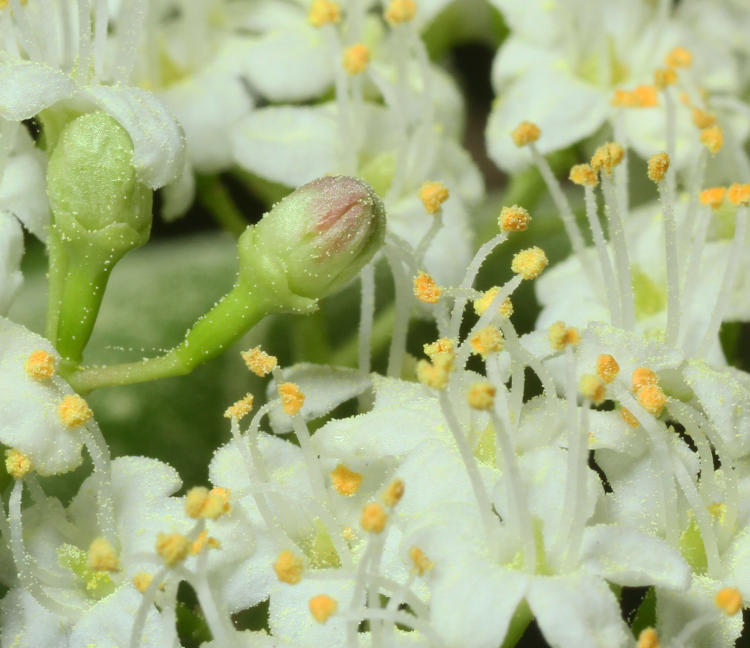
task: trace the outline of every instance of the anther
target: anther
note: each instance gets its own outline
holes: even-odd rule
[[[384,529],[388,520],[388,516],[383,507],[378,502],[371,502],[363,507],[360,522],[363,529],[370,533],[381,533]]]
[[[538,277],[546,267],[549,262],[545,252],[540,248],[536,246],[519,251],[514,255],[511,265],[512,272],[520,275],[524,280],[532,280]]]
[[[666,396],[661,388],[655,384],[648,384],[638,389],[636,396],[638,401],[645,410],[655,416],[659,416],[666,402]]]
[[[673,68],[659,68],[654,71],[654,84],[658,90],[663,90],[670,85],[674,85],[677,81],[678,76],[676,72]]]
[[[133,576],[132,581],[134,586],[141,594],[145,593],[148,588],[153,580],[153,575],[146,572],[138,572]]]
[[[512,131],[511,135],[516,146],[522,147],[537,141],[541,134],[540,128],[534,123],[527,121],[523,121]]]
[[[579,344],[580,340],[580,335],[578,331],[575,327],[567,327],[563,321],[557,321],[551,325],[548,331],[548,338],[553,349],[560,351],[569,345],[575,346]]]
[[[55,369],[55,359],[53,355],[43,350],[36,350],[31,353],[25,362],[25,372],[31,377],[38,380],[45,380],[50,378],[54,375]]]
[[[450,196],[450,192],[446,186],[439,182],[426,182],[421,187],[419,191],[419,197],[423,204],[426,211],[430,214],[435,214],[439,212],[443,203],[447,201]]]
[[[494,398],[496,393],[496,389],[490,382],[479,382],[471,385],[467,395],[467,400],[470,407],[477,410],[485,411],[491,409],[494,403]]]
[[[684,47],[678,46],[669,52],[664,59],[665,65],[672,68],[689,67],[692,63],[692,53]]]
[[[350,470],[342,464],[338,464],[334,470],[330,474],[331,481],[334,489],[341,495],[350,496],[354,495],[359,489],[363,479],[363,475],[359,473]]]
[[[658,635],[654,628],[649,627],[641,631],[638,638],[637,648],[660,648],[660,645]]]
[[[493,286],[493,287],[484,292],[481,297],[473,301],[473,305],[474,311],[478,316],[482,315],[494,300],[500,290],[499,286]],[[498,311],[503,318],[507,318],[511,317],[514,311],[512,301],[508,296],[499,307]]]
[[[478,331],[475,335],[471,337],[469,341],[474,353],[481,355],[482,358],[486,358],[489,354],[501,352],[504,348],[504,338],[502,333],[497,327],[489,326]]]
[[[579,390],[582,395],[590,400],[596,405],[600,404],[605,400],[606,392],[605,382],[598,376],[590,374],[584,374],[579,381]]]
[[[120,563],[116,551],[109,541],[102,537],[97,537],[90,545],[87,558],[88,566],[97,571],[116,572],[120,570]]]
[[[287,415],[294,416],[299,412],[304,403],[305,395],[296,383],[288,382],[278,385],[278,392],[281,398],[282,408]]]
[[[658,378],[655,372],[650,369],[641,366],[633,371],[631,379],[633,391],[637,393],[642,387],[649,385],[658,385]]]
[[[718,186],[716,187],[709,188],[700,192],[699,197],[701,204],[710,206],[714,210],[718,209],[722,204],[727,191],[725,187]]]
[[[331,597],[325,594],[320,594],[311,598],[308,603],[310,612],[317,622],[323,624],[335,613],[338,607],[337,601]]]
[[[742,610],[743,604],[742,595],[738,589],[730,587],[724,587],[715,595],[715,605],[719,608],[729,616],[733,616]]]
[[[411,546],[408,552],[409,557],[413,563],[414,569],[419,576],[421,576],[427,571],[431,570],[434,566],[434,564],[420,548],[416,546]]]
[[[432,359],[437,353],[444,353],[453,354],[455,345],[454,339],[448,338],[441,338],[433,342],[424,344],[423,348],[425,355]]]
[[[334,24],[340,22],[341,18],[341,10],[339,4],[331,0],[312,0],[308,14],[308,22],[315,27],[321,27],[327,24]]]
[[[9,475],[15,479],[21,479],[27,475],[32,469],[32,461],[28,456],[16,449],[5,449],[5,466]]]
[[[208,537],[208,532],[205,528],[192,543],[190,549],[190,555],[198,555],[206,548],[220,549],[221,545],[220,541],[213,537]]]
[[[598,183],[598,175],[593,169],[590,164],[577,164],[570,169],[569,178],[575,184],[583,186],[596,186]]]
[[[384,13],[385,20],[392,26],[408,22],[412,20],[416,14],[417,6],[415,0],[392,0]]]
[[[303,561],[290,550],[284,549],[278,556],[273,566],[275,572],[279,581],[293,585],[300,582],[304,569]]]
[[[277,358],[262,351],[259,345],[247,351],[242,352],[241,355],[249,370],[259,377],[263,377],[272,372],[277,365]]]
[[[648,176],[650,180],[656,183],[663,180],[669,168],[670,163],[670,159],[668,154],[664,152],[660,152],[650,157],[648,161]]]
[[[649,108],[658,106],[658,94],[656,88],[651,85],[639,85],[634,89],[633,93],[636,99],[637,108]]]
[[[157,552],[168,566],[172,567],[186,559],[190,549],[190,543],[187,537],[179,533],[159,533],[155,547]]]
[[[596,172],[603,171],[610,175],[615,167],[621,163],[624,158],[624,149],[619,143],[611,142],[598,147],[590,161],[591,168]]]
[[[416,372],[418,381],[423,384],[434,389],[444,389],[447,385],[449,381],[455,355],[453,353],[442,352],[433,354],[432,362],[425,360],[421,360],[417,363]]]
[[[384,490],[381,496],[382,500],[389,508],[393,508],[401,499],[405,491],[404,483],[402,479],[396,478],[388,484],[388,485]]]
[[[65,397],[60,403],[58,407],[58,415],[62,423],[67,427],[75,427],[83,425],[92,418],[93,413],[84,399],[76,394]]]
[[[701,130],[711,127],[716,124],[716,119],[714,115],[698,108],[694,108],[692,111],[692,120],[694,125]]]
[[[632,427],[638,427],[640,424],[636,417],[625,407],[621,407],[620,412],[621,416],[626,422],[626,423]]]
[[[720,126],[715,125],[704,129],[700,132],[700,140],[710,153],[714,155],[720,151],[724,143],[723,132]]]
[[[209,491],[207,488],[198,486],[191,489],[187,492],[185,503],[185,511],[188,516],[194,519],[200,518],[215,519],[228,512],[231,507],[229,503],[229,490],[221,488],[215,488]]]
[[[365,71],[370,61],[370,51],[368,47],[362,43],[357,43],[346,48],[342,53],[342,65],[345,71],[350,75],[358,75]]]
[[[747,205],[750,200],[750,184],[742,184],[734,183],[729,188],[727,192],[727,198],[732,204],[737,206],[742,205]]]
[[[527,230],[531,219],[529,212],[524,208],[518,205],[508,206],[503,207],[498,218],[498,225],[501,231],[506,232],[517,232]]]
[[[614,357],[609,354],[600,354],[597,358],[596,369],[597,375],[607,384],[611,383],[615,378],[619,372],[619,366]]]
[[[431,304],[436,304],[441,298],[442,290],[430,275],[422,271],[420,271],[413,280],[413,291],[415,296],[424,303]]]
[[[239,421],[253,409],[254,397],[252,394],[248,393],[241,399],[236,402],[225,410],[224,415],[227,418],[235,418]]]

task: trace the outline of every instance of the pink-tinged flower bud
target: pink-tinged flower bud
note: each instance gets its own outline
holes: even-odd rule
[[[372,189],[363,181],[346,176],[322,177],[298,188],[274,206],[257,225],[248,228],[239,239],[240,279],[255,287],[263,285],[281,302],[287,294],[314,300],[335,292],[349,282],[372,257],[383,243],[386,221],[383,203]]]

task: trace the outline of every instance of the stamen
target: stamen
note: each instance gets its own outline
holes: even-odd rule
[[[151,584],[153,580],[153,575],[146,572],[138,572],[133,576],[132,581],[134,586],[141,594],[145,593],[148,588]]]
[[[447,201],[450,195],[448,188],[440,182],[425,182],[419,190],[419,196],[428,214],[435,215],[442,209],[442,204]]]
[[[596,367],[597,375],[601,378],[604,383],[608,384],[612,382],[619,373],[619,366],[614,357],[608,354],[600,354],[597,358],[597,363]]]
[[[727,616],[732,616],[738,613],[744,606],[742,596],[738,589],[729,587],[722,588],[716,595],[715,600],[716,606],[724,612]]]
[[[470,407],[477,410],[486,411],[493,407],[496,390],[494,386],[489,382],[472,383],[467,395],[467,400]]]
[[[301,558],[297,557],[292,551],[285,549],[279,555],[273,566],[275,572],[279,581],[293,585],[300,582],[304,570],[304,566]]]
[[[247,393],[243,398],[236,402],[225,410],[224,415],[227,418],[237,418],[238,421],[251,412],[254,402],[254,397],[251,393]]]
[[[295,416],[299,412],[303,405],[305,400],[305,395],[301,390],[297,384],[290,382],[285,382],[278,385],[278,392],[281,399],[282,408],[285,413],[290,416]]]
[[[567,327],[563,321],[557,321],[551,325],[548,331],[548,337],[551,347],[557,351],[563,351],[567,345],[576,346],[580,343],[580,335],[577,329],[573,327]]]
[[[97,537],[91,544],[88,551],[87,563],[93,570],[100,571],[116,572],[121,570],[119,559],[113,546],[104,537]]]
[[[411,546],[408,552],[409,556],[413,563],[415,572],[420,576],[423,576],[425,572],[431,570],[434,566],[434,562],[430,560],[424,552],[418,546]]]
[[[534,246],[516,253],[513,257],[511,267],[512,271],[516,273],[526,280],[532,280],[538,277],[546,267],[549,262],[545,253],[541,248]]]
[[[40,381],[49,379],[55,374],[55,358],[49,353],[43,350],[36,350],[29,355],[25,363],[25,371],[30,377]]]
[[[157,553],[168,567],[173,567],[184,561],[188,557],[191,541],[188,537],[179,533],[159,533],[156,540],[155,548]]]
[[[714,115],[698,108],[693,108],[691,116],[694,125],[702,131],[716,125],[716,119]]]
[[[392,26],[409,22],[413,19],[416,14],[417,6],[415,0],[391,0],[384,14],[385,20]]]
[[[501,288],[498,286],[493,286],[493,287],[484,292],[480,298],[474,300],[473,305],[474,311],[476,315],[481,316],[487,309],[499,292]],[[507,319],[511,317],[514,311],[512,302],[510,297],[506,297],[498,309],[500,316]]]
[[[67,427],[76,427],[81,426],[88,422],[93,416],[93,412],[88,406],[85,400],[79,396],[74,394],[65,397],[60,403],[58,407],[58,415],[62,423]]]
[[[421,360],[417,363],[416,372],[418,381],[427,386],[437,390],[443,390],[447,386],[450,379],[450,374],[453,368],[454,358],[454,353],[441,352],[433,355],[432,362]]]
[[[381,496],[384,503],[390,508],[395,507],[404,495],[405,489],[403,479],[397,478],[392,481],[389,484],[383,492]]]
[[[370,62],[370,51],[368,47],[362,43],[357,43],[344,49],[342,55],[342,66],[347,73],[352,76],[361,74],[366,70]]]
[[[5,449],[5,466],[7,471],[10,476],[17,480],[22,479],[31,472],[33,465],[31,459],[26,455],[16,449]]]
[[[637,648],[660,648],[660,645],[658,635],[655,629],[650,627],[641,631],[638,638]]]
[[[388,515],[380,504],[376,502],[371,502],[363,507],[360,522],[363,529],[369,533],[382,533],[388,520]]]
[[[504,338],[501,331],[493,326],[489,326],[480,330],[469,338],[469,342],[472,348],[474,353],[479,354],[485,360],[489,354],[501,352],[504,348]]]
[[[665,65],[672,68],[689,67],[692,63],[692,55],[690,51],[683,47],[679,46],[670,51],[665,58]]]
[[[335,614],[338,608],[338,604],[336,600],[325,594],[320,594],[313,597],[309,600],[309,608],[310,612],[317,622],[323,624],[334,614]]]
[[[723,146],[724,141],[723,132],[720,126],[714,125],[703,129],[700,134],[700,140],[711,154],[715,155],[720,151]]]
[[[413,291],[415,296],[424,303],[429,304],[437,304],[442,294],[442,290],[430,275],[421,270],[413,280]]]
[[[312,0],[308,14],[308,21],[312,26],[320,28],[325,25],[339,23],[341,19],[341,10],[339,4],[330,0]]]
[[[330,474],[331,481],[334,489],[340,494],[346,496],[353,496],[359,489],[363,479],[363,475],[359,473],[350,470],[342,464],[338,464],[334,470]]]
[[[502,232],[515,232],[526,231],[531,221],[531,216],[527,210],[517,205],[503,207],[498,218],[498,226]]]
[[[582,395],[596,405],[600,405],[605,400],[606,394],[606,389],[604,381],[596,375],[588,374],[584,374],[579,381],[579,390]]]
[[[277,364],[277,358],[262,351],[260,345],[249,350],[242,352],[241,355],[249,370],[259,377],[264,377],[273,371]]]
[[[454,347],[455,343],[453,339],[447,338],[442,338],[432,343],[427,343],[423,345],[424,352],[430,359],[434,359],[435,354],[445,353],[454,355]]]
[[[361,372],[365,374],[369,373],[371,369],[371,358],[372,336],[375,308],[375,282],[374,261],[367,264],[360,273],[361,287],[361,296],[358,343],[358,365]]]

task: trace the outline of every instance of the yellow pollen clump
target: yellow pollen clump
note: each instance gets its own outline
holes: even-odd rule
[[[132,581],[133,585],[139,592],[143,594],[148,588],[153,580],[153,575],[146,572],[138,572],[133,576]]]
[[[241,355],[249,370],[259,377],[263,377],[272,372],[277,365],[277,358],[262,351],[259,345],[247,351],[242,352]]]
[[[496,389],[490,382],[480,382],[472,385],[469,390],[467,396],[468,403],[471,408],[479,410],[488,410],[493,406]]]
[[[308,22],[315,27],[321,27],[327,24],[334,24],[340,22],[341,18],[341,10],[339,4],[330,0],[312,0],[308,14]]]
[[[729,188],[727,192],[727,197],[733,205],[747,205],[750,200],[750,184],[742,184],[734,183]]]
[[[420,548],[416,546],[411,546],[408,552],[409,557],[414,565],[414,569],[419,576],[421,576],[427,571],[431,570],[434,566],[434,564]]]
[[[532,143],[538,140],[541,134],[540,128],[534,123],[527,121],[523,121],[512,131],[511,135],[516,146],[522,147]]]
[[[473,301],[473,307],[476,314],[480,316],[486,311],[497,295],[500,289],[498,286],[494,286],[483,293],[481,297]],[[498,311],[503,318],[509,318],[513,313],[513,305],[510,297],[506,297],[499,307]]]
[[[432,358],[439,353],[444,353],[453,354],[455,342],[450,338],[441,338],[432,343],[427,343],[423,345],[424,352],[428,357]]]
[[[666,402],[666,396],[661,388],[657,384],[644,385],[639,389],[636,395],[638,401],[645,410],[655,416],[659,416]]]
[[[619,366],[614,357],[608,354],[600,354],[597,358],[596,371],[598,376],[607,384],[611,383],[615,378],[619,372]]]
[[[548,338],[553,349],[560,351],[569,345],[577,346],[580,341],[580,336],[578,330],[574,327],[567,327],[563,321],[557,321],[551,325],[548,331]]]
[[[419,191],[419,197],[423,204],[426,211],[430,214],[435,214],[440,211],[442,203],[446,202],[450,196],[450,192],[446,186],[439,182],[426,182],[421,187]]]
[[[512,260],[511,268],[514,273],[519,274],[526,280],[531,280],[537,278],[547,266],[549,262],[545,252],[540,248],[535,246],[521,251],[515,254]]]
[[[654,70],[654,84],[658,90],[663,90],[670,85],[674,85],[677,81],[678,76],[676,72],[673,68],[662,68]]]
[[[62,423],[67,427],[74,427],[82,425],[89,421],[92,417],[93,413],[84,399],[76,394],[65,397],[60,403],[58,407],[58,415]]]
[[[371,502],[363,507],[360,523],[364,530],[371,533],[381,533],[384,529],[387,522],[388,516],[383,507],[378,502]]]
[[[605,382],[598,376],[590,374],[584,374],[579,381],[579,390],[582,395],[590,400],[596,405],[600,404],[605,400],[606,392]]]
[[[639,85],[634,89],[633,94],[636,100],[636,106],[640,108],[649,108],[658,106],[658,94],[656,88],[651,85]]]
[[[671,50],[664,59],[665,65],[672,68],[689,67],[692,63],[692,55],[690,51],[683,47],[678,46]]]
[[[219,549],[221,545],[220,541],[213,537],[208,537],[208,531],[204,529],[198,536],[195,541],[191,544],[190,553],[192,555],[197,555],[203,551],[206,547],[210,548]]]
[[[421,270],[413,280],[413,291],[415,296],[424,303],[431,304],[436,304],[441,298],[442,290],[430,275]]]
[[[494,326],[488,326],[478,331],[474,336],[470,338],[470,344],[474,353],[478,354],[485,358],[491,353],[500,352],[504,349],[504,338],[502,332]]]
[[[514,205],[510,207],[503,207],[498,218],[498,225],[501,231],[506,232],[517,232],[527,230],[531,219],[529,212],[524,208],[518,205]]]
[[[240,420],[252,410],[254,402],[254,397],[252,394],[248,393],[241,399],[236,402],[225,410],[224,415],[227,418],[235,418]]]
[[[723,146],[724,141],[723,132],[720,126],[716,125],[703,129],[700,134],[700,140],[711,154],[715,154],[719,152]]]
[[[338,608],[338,604],[336,600],[325,594],[320,594],[311,598],[308,603],[310,612],[317,622],[322,624],[326,622],[328,618],[334,614]]]
[[[417,6],[415,0],[392,0],[384,13],[385,19],[391,26],[411,21],[416,14]]]
[[[714,115],[698,108],[694,108],[692,112],[692,121],[696,127],[702,130],[715,125],[716,119]]]
[[[727,191],[725,187],[718,186],[716,187],[709,188],[700,192],[699,199],[701,204],[710,206],[714,210],[718,209],[721,205]]]
[[[206,487],[194,487],[187,493],[185,503],[185,511],[188,516],[194,519],[201,518],[216,519],[231,509],[230,505],[228,501],[229,493],[228,489],[219,488],[215,488],[209,491]]]
[[[624,160],[624,149],[619,143],[611,142],[598,147],[591,159],[590,166],[595,172],[604,171],[608,174],[611,174],[614,168]]]
[[[342,53],[342,65],[345,71],[351,75],[357,75],[362,73],[367,67],[370,61],[370,51],[368,47],[362,43],[358,43],[346,48]]]
[[[363,475],[359,473],[350,470],[342,464],[338,464],[334,470],[330,474],[331,481],[334,488],[340,495],[351,496],[355,494],[359,488],[363,479]]]
[[[296,415],[300,410],[304,404],[305,396],[296,383],[288,382],[278,385],[278,392],[280,396],[282,405],[284,412],[290,416]]]
[[[423,384],[434,389],[442,389],[447,386],[453,366],[454,354],[451,352],[441,352],[433,355],[432,362],[421,360],[417,363],[416,372],[418,381]]]
[[[303,561],[290,550],[284,549],[278,556],[273,566],[275,572],[279,581],[293,585],[300,582],[304,568]]]
[[[614,95],[610,101],[610,105],[617,107],[637,107],[637,98],[633,92],[621,89],[615,89]]]
[[[669,168],[670,163],[670,159],[668,154],[664,152],[658,153],[650,157],[648,161],[648,175],[649,179],[656,183],[662,180],[665,176]]]
[[[624,407],[623,406],[620,411],[622,417],[626,422],[626,423],[632,427],[639,427],[639,422],[635,416],[629,410]]]
[[[660,645],[658,635],[655,629],[649,627],[641,631],[638,638],[637,648],[660,648]]]
[[[397,478],[390,482],[389,484],[383,492],[381,496],[384,502],[388,507],[393,508],[400,501],[403,496],[405,489],[403,479]]]
[[[89,549],[87,558],[88,566],[97,571],[115,572],[120,570],[119,560],[116,551],[109,541],[102,537],[98,537],[91,542]]]
[[[342,530],[342,535],[347,542],[351,542],[356,538],[355,533],[351,526],[345,526]]]
[[[21,479],[27,475],[32,469],[32,461],[28,456],[16,449],[5,449],[5,466],[9,475],[15,479]]]
[[[157,552],[168,566],[172,567],[186,559],[190,549],[190,542],[187,537],[179,533],[159,533],[155,547]]]
[[[742,609],[743,605],[742,595],[738,589],[730,587],[724,587],[715,595],[715,603],[718,608],[725,612],[728,616],[732,616],[738,613]]]
[[[633,391],[637,393],[642,387],[649,385],[658,385],[658,378],[655,372],[645,367],[641,367],[634,370],[631,379]]]
[[[577,164],[572,167],[569,174],[569,179],[575,184],[583,186],[596,186],[598,183],[598,178],[597,174],[589,164]]]
[[[31,353],[25,362],[25,372],[31,377],[38,380],[43,380],[51,378],[54,374],[55,370],[55,359],[53,355],[43,350],[36,350]]]

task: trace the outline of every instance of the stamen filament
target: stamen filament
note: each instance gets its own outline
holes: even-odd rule
[[[361,293],[358,348],[358,362],[359,370],[364,374],[369,374],[371,367],[371,355],[372,333],[375,309],[375,273],[373,260],[362,269],[360,276],[361,284]]]
[[[681,310],[680,309],[680,284],[678,264],[677,235],[673,204],[674,192],[669,189],[668,184],[670,174],[674,175],[673,165],[671,163],[666,178],[661,180],[657,183],[662,209],[664,224],[666,256],[667,292],[667,344],[674,346],[678,341]]]

